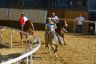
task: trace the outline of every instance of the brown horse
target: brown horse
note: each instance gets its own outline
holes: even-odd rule
[[[58,28],[54,30],[60,35],[58,36],[61,36],[64,42],[64,45],[66,45],[66,42],[64,38],[64,31],[68,32],[64,29],[68,26],[65,25],[67,25],[64,20],[60,20],[58,21],[60,22],[56,23],[57,27]]]
[[[20,32],[21,39],[22,41],[22,45],[23,43],[23,35],[25,35],[27,40],[28,36],[27,38],[27,32],[28,33],[32,34],[33,37],[34,35],[33,31],[34,29],[33,23],[29,20],[28,19],[25,23],[24,28],[23,26],[23,31]]]

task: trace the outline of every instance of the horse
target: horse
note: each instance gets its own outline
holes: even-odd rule
[[[57,58],[57,51],[58,43],[58,39],[56,35],[54,27],[52,27],[52,24],[50,28],[51,29],[46,30],[45,35],[45,43],[47,48],[48,46],[48,51],[50,54],[51,56],[51,47],[54,53],[56,58]]]
[[[34,28],[33,23],[29,20],[27,20],[24,25],[23,29],[24,30],[20,32],[21,39],[22,45],[23,43],[23,35],[27,36],[26,37],[26,40],[28,38],[27,33],[32,34],[33,37],[34,35],[34,31],[33,33]]]
[[[62,20],[59,20],[57,24],[56,22],[57,28],[56,30],[55,28],[55,30],[59,36],[61,36],[63,40],[64,44],[65,46],[66,44],[66,42],[64,38],[64,31],[67,32],[65,28],[67,28],[67,24],[66,21]]]

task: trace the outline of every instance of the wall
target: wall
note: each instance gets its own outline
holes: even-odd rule
[[[0,20],[8,20],[15,21],[19,21],[20,16],[22,12],[25,13],[26,16],[32,21],[34,22],[32,23],[45,23],[46,22],[47,10],[39,10],[25,9],[12,9],[4,8],[0,8]]]

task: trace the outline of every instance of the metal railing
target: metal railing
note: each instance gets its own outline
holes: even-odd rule
[[[26,58],[27,60],[26,60],[26,64],[28,64],[29,63],[29,58],[28,58],[30,56],[30,64],[32,64],[32,61],[34,61],[32,60],[32,54],[35,53],[40,48],[41,44],[40,40],[38,38],[34,38],[34,40],[31,40],[31,43],[35,43],[35,45],[34,45],[35,47],[31,48],[30,51],[27,52],[16,58],[10,59],[11,60],[5,61],[0,64],[13,64],[13,63],[17,63],[18,64],[22,60]],[[12,47],[12,34],[10,34],[10,37],[11,37],[11,43],[10,44],[11,44],[11,46],[10,47]],[[30,41],[29,39],[32,39],[31,37],[27,38],[27,42],[28,40]],[[14,31],[17,31],[20,32],[20,30],[16,30],[15,28]],[[3,27],[2,30],[4,30],[5,29],[5,27],[2,26]],[[6,28],[9,28],[12,29],[12,28],[9,27],[6,27]],[[0,26],[1,27],[1,26]],[[25,32],[24,32],[25,33]],[[27,33],[26,33],[27,34]]]

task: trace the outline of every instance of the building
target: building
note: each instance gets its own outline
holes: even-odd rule
[[[79,11],[84,12],[85,16],[89,16],[85,18],[88,18],[90,20],[94,20],[95,18],[94,17],[96,13],[96,3],[95,5],[96,1],[96,0],[9,0],[11,1],[7,0],[0,0],[0,8],[15,8],[19,9],[17,8],[21,9],[25,9],[23,8],[28,9],[46,9],[50,12],[48,12],[49,17],[52,10],[53,11],[57,12],[57,16],[58,15],[61,17],[66,17],[67,13],[67,12],[65,11],[70,11],[68,13],[71,12],[69,13],[74,13],[74,11]],[[74,16],[76,14],[75,12]],[[69,19],[71,17],[70,15]],[[58,12],[59,10],[59,14]],[[78,15],[78,12],[77,13]]]
[[[93,21],[96,20],[95,17],[96,19],[96,3],[95,5],[96,1],[96,0],[9,0],[11,1],[7,0],[0,0],[0,8],[6,8],[11,9],[9,8],[16,9],[27,9],[28,11],[28,9],[47,10],[48,11],[47,16],[51,16],[52,12],[56,12],[56,16],[57,15],[61,18],[66,18],[71,19],[72,17],[72,19],[79,15],[80,13],[84,15],[83,16],[88,20],[89,20]]]

